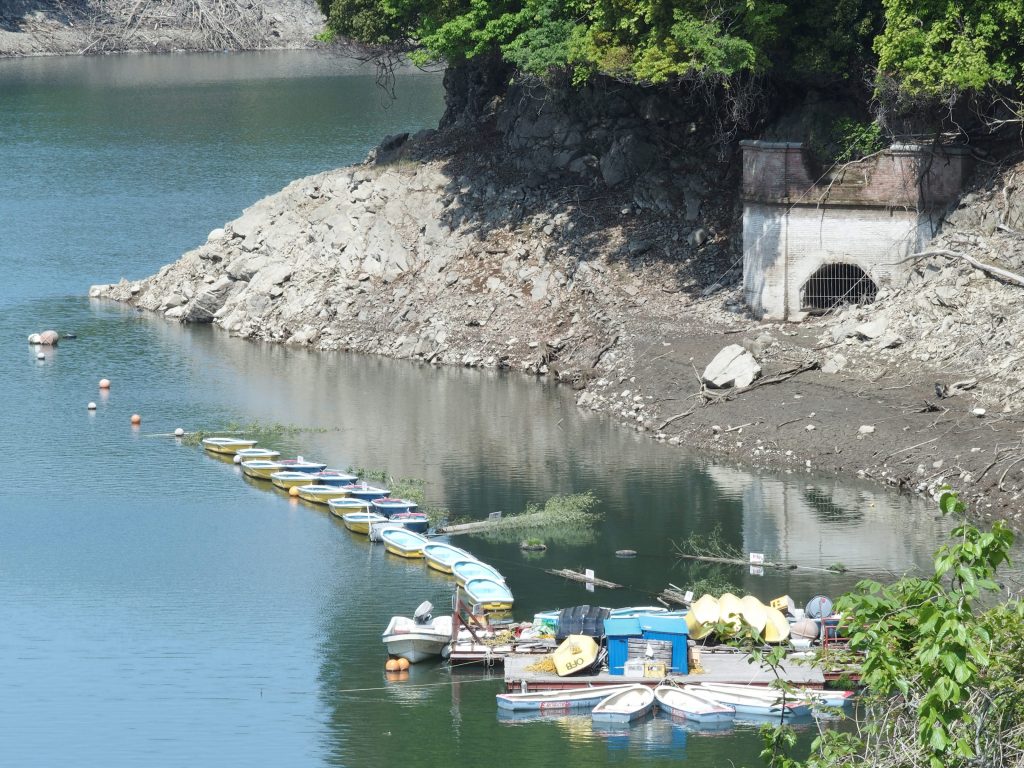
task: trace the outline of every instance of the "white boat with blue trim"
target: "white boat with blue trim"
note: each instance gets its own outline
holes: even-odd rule
[[[592,718],[594,722],[617,723],[627,723],[640,718],[650,713],[654,707],[655,699],[654,692],[645,685],[636,684],[629,687],[625,690],[611,694],[596,705],[592,713]]]

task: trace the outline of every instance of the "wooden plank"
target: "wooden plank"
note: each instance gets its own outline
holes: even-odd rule
[[[548,569],[546,573],[564,578],[569,580],[586,583],[592,583],[596,586],[613,589],[622,588],[622,585],[613,582],[598,578],[588,579],[585,574],[573,571],[569,569]]]
[[[438,533],[454,535],[477,532],[487,530],[514,521],[517,527],[521,525],[540,525],[551,517],[543,512],[537,513],[518,515],[496,520],[485,520],[449,526],[439,529]]]

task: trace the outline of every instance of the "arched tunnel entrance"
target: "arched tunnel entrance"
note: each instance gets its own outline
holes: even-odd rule
[[[847,263],[830,263],[822,266],[811,275],[801,288],[800,295],[801,311],[813,314],[826,314],[831,311],[849,304],[866,304],[875,301],[878,288],[868,275],[858,266]]]

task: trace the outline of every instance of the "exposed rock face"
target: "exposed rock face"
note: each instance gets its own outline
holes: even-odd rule
[[[134,3],[115,0],[9,0],[0,5],[0,56],[126,52],[130,51],[163,52],[177,51],[242,50],[312,47],[314,36],[323,29],[324,18],[315,0],[228,0],[185,2],[181,0],[164,0],[158,3]]]

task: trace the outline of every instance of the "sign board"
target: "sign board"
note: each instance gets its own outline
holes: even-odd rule
[[[587,569],[584,571],[584,575],[587,581],[586,586],[587,591],[594,592],[595,588],[593,580],[595,575],[593,569]]]
[[[763,566],[757,565],[750,565],[750,575],[759,576],[764,576],[765,572]]]
[[[751,565],[762,565],[765,561],[765,557],[763,553],[749,552],[749,561]]]
[[[488,521],[492,522],[497,521],[502,519],[502,511],[498,510],[500,511],[493,512],[488,515]]]
[[[687,591],[684,595],[684,601],[687,603],[692,603],[694,595],[695,594],[691,591]]]

